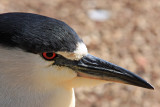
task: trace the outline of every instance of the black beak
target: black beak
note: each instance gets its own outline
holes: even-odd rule
[[[88,55],[84,57],[78,62],[77,66],[74,66],[71,68],[77,71],[79,76],[82,76],[87,78],[91,78],[104,80],[109,81],[122,83],[127,84],[133,85],[141,87],[151,89],[155,89],[152,86],[143,79],[137,75],[123,68],[111,63],[104,60],[98,58],[89,54]]]
[[[123,68],[111,63],[104,60],[96,57],[89,54],[88,54],[78,61],[67,60],[59,61],[62,63],[58,65],[66,66],[72,69],[78,73],[78,76],[81,76],[87,78],[97,79],[104,80],[108,81],[121,83],[133,85],[141,87],[151,89],[155,89],[152,86],[143,79],[137,75]]]

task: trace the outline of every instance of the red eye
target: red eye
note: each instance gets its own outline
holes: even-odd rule
[[[46,60],[51,60],[55,58],[56,56],[56,54],[55,53],[51,53],[43,52],[42,55]]]

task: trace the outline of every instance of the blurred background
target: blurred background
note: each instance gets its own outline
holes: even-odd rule
[[[55,18],[61,20],[65,22],[73,28],[83,40],[87,46],[90,53],[96,56],[104,59],[111,62],[128,69],[133,72],[141,76],[155,87],[155,91],[132,86],[124,85],[116,83],[112,83],[101,85],[91,88],[81,88],[75,89],[76,93],[76,107],[160,107],[160,1],[158,0],[0,0],[0,13],[11,12],[27,12],[40,14]]]

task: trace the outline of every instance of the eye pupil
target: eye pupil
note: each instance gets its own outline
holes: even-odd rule
[[[53,55],[53,53],[46,53],[47,58],[48,57],[52,57]]]
[[[53,53],[49,52],[51,53],[43,52],[42,55],[46,60],[52,60],[57,56],[55,55],[57,54]]]

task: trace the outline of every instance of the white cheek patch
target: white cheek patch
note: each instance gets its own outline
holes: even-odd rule
[[[81,42],[80,41],[77,45],[77,47],[75,51],[73,52],[56,52],[59,54],[63,56],[68,59],[74,60],[78,60],[82,58],[84,56],[88,54],[88,51],[85,44]]]

